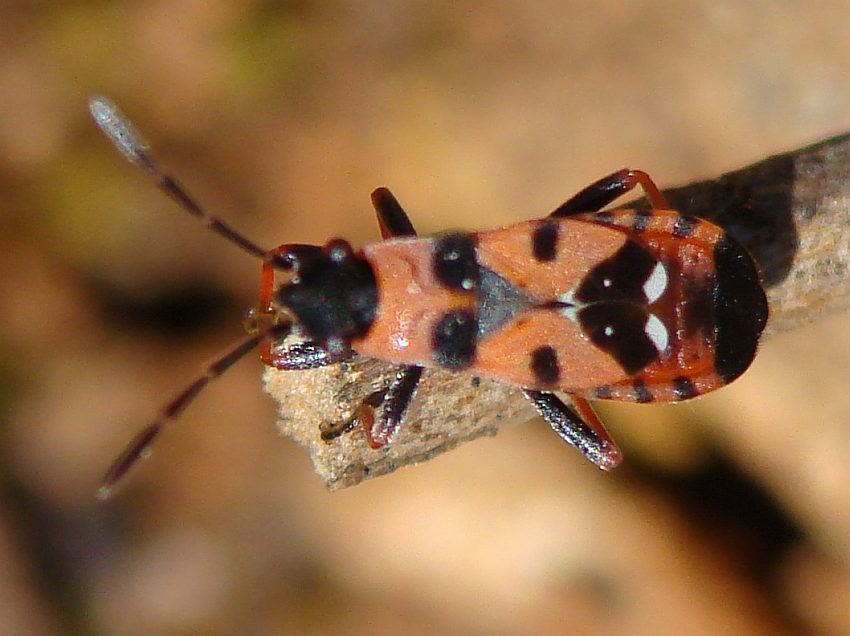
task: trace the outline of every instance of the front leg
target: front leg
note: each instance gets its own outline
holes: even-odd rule
[[[354,429],[358,424],[362,425],[369,445],[376,450],[390,444],[402,423],[408,408],[413,398],[423,371],[422,367],[410,365],[399,366],[395,377],[388,387],[373,392],[363,399],[351,418],[338,423],[326,423],[320,428],[322,440],[330,441]],[[382,407],[380,418],[376,421],[375,410]]]
[[[414,395],[423,371],[422,367],[410,365],[399,366],[396,376],[387,388],[373,392],[363,400],[349,420],[338,423],[323,424],[320,428],[322,440],[329,441],[351,430],[359,423],[363,425],[368,442],[372,448],[378,449],[390,443],[401,425]],[[333,356],[315,342],[307,341],[274,350],[271,355],[271,366],[280,370],[304,370],[320,368],[348,360],[353,356]],[[375,409],[382,407],[380,419],[375,420]]]
[[[527,389],[523,389],[523,393],[534,405],[540,414],[563,440],[583,453],[586,458],[603,470],[612,470],[623,460],[621,452],[587,401],[580,398],[572,398],[577,410],[580,411],[581,415],[569,407],[553,393]]]
[[[407,214],[389,189],[385,187],[379,187],[372,192],[371,199],[376,212],[381,233],[384,239],[407,236],[416,236],[417,234]]]
[[[368,412],[369,406],[360,415],[365,429],[368,442],[373,449],[378,449],[390,443],[400,427],[417,388],[423,371],[423,367],[413,366],[401,366],[382,399],[382,410],[380,419],[375,423],[374,418],[374,412]]]
[[[268,365],[280,370],[304,370],[320,368],[348,360],[353,355],[333,356],[317,343],[310,341],[292,344],[289,346],[271,350]]]

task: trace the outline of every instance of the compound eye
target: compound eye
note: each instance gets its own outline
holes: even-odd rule
[[[306,262],[307,264],[323,257],[323,251],[321,247],[313,245],[292,243],[284,245],[277,249],[276,254],[272,261],[272,265],[277,269],[281,271],[289,271],[298,272]]]
[[[339,264],[350,258],[353,254],[353,250],[351,246],[347,241],[340,239],[335,239],[328,242],[325,247],[325,251],[332,262]]]

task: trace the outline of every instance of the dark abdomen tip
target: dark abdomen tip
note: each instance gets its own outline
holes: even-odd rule
[[[714,293],[716,342],[715,365],[717,372],[727,384],[742,374],[750,365],[755,355],[759,339],[768,318],[768,304],[754,260],[741,245],[727,235],[716,244],[714,254],[716,276]]]

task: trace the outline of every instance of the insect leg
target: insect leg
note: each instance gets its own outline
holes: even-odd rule
[[[362,425],[367,434],[367,440],[371,442],[371,430],[374,424],[374,409],[380,406],[386,396],[388,389],[381,389],[370,394],[360,403],[354,413],[349,419],[334,423],[335,422],[322,423],[319,428],[322,440],[327,442],[337,438],[343,434],[352,431],[358,424]]]
[[[583,189],[552,212],[549,216],[557,218],[570,216],[578,213],[599,211],[617,198],[629,192],[640,184],[651,206],[656,209],[670,209],[670,205],[647,173],[639,170],[622,169],[595,182]]]
[[[397,200],[387,187],[379,187],[372,192],[371,199],[377,214],[380,230],[383,238],[387,239],[393,237],[416,236],[416,232],[408,216]]]
[[[523,393],[534,405],[540,414],[563,440],[583,453],[587,459],[603,470],[612,470],[622,461],[622,454],[587,401],[580,398],[572,398],[578,413],[569,407],[553,393],[527,389],[523,389]]]
[[[390,443],[400,427],[421,378],[423,368],[411,365],[399,366],[395,377],[388,387],[375,391],[367,396],[356,409],[354,415],[349,419],[340,423],[325,424],[320,428],[322,440],[328,441],[352,430],[359,424],[363,426],[369,445],[374,449],[379,449]],[[375,409],[382,407],[380,418],[376,422]]]
[[[268,365],[280,370],[305,370],[319,368],[342,362],[350,358],[350,356],[333,356],[318,344],[310,341],[292,344],[288,347],[275,350],[272,354]]]
[[[382,400],[382,410],[380,419],[369,426],[364,422],[368,442],[372,448],[378,449],[390,443],[403,421],[405,415],[414,395],[423,371],[422,367],[407,365],[400,367],[393,381],[388,388]]]

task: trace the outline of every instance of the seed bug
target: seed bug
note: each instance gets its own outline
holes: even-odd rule
[[[112,102],[99,96],[89,101],[91,113],[98,125],[129,161],[141,167],[165,193],[210,229],[262,261],[259,305],[250,315],[251,336],[223,355],[165,406],[152,424],[142,430],[110,468],[97,495],[103,499],[149,448],[167,423],[176,418],[205,386],[255,347],[266,366],[293,371],[317,368],[346,361],[358,354],[398,365],[392,382],[367,396],[348,421],[322,426],[322,437],[329,441],[362,423],[368,443],[377,450],[391,443],[402,424],[424,370],[435,367],[516,384],[558,435],[601,469],[610,470],[621,462],[622,454],[588,401],[615,400],[645,403],[683,401],[714,391],[738,378],[751,364],[768,315],[767,301],[754,260],[722,227],[672,209],[650,177],[641,170],[621,169],[586,187],[545,217],[492,230],[446,233],[420,239],[403,207],[386,187],[376,188],[371,197],[383,240],[356,250],[344,239],[332,239],[323,246],[287,243],[270,250],[261,248],[206,211],[155,162],[145,142]],[[650,210],[602,209],[640,185],[651,206]],[[285,347],[274,346],[292,334],[302,341]],[[573,407],[564,403],[555,391],[569,394]]]

